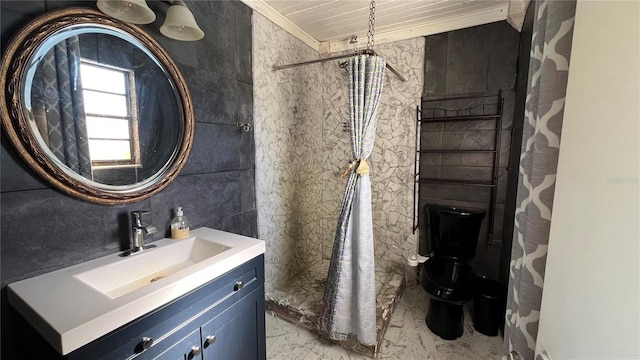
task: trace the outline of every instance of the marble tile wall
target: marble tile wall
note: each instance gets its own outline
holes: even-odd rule
[[[273,72],[272,66],[319,58],[319,54],[259,14],[253,14],[254,55],[256,166],[256,188],[259,236],[267,242],[266,267],[266,291],[284,288],[293,275],[331,255],[336,224],[345,184],[340,176],[352,157],[348,133],[343,131],[343,123],[348,121],[348,74],[333,61]],[[392,269],[402,266],[404,256],[416,251],[416,239],[411,233],[415,122],[415,106],[419,104],[423,86],[424,38],[379,45],[376,49],[409,80],[405,84],[389,73],[385,82],[377,133],[376,146],[371,156],[376,259]]]
[[[315,240],[319,238],[321,217],[320,206],[322,191],[320,180],[322,140],[322,84],[319,79],[321,72],[320,64],[278,71],[272,71],[272,65],[285,64],[317,58],[318,53],[261,15],[254,13],[253,20],[254,94],[256,153],[256,188],[259,237],[266,241],[265,274],[267,292],[277,288],[284,288],[291,277],[309,265],[308,261],[321,260],[320,248]]]

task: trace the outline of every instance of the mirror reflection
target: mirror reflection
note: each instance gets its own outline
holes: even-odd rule
[[[25,81],[25,113],[37,141],[52,161],[64,171],[97,187],[112,190],[124,190],[136,188],[163,175],[176,157],[184,132],[183,111],[175,85],[155,56],[134,38],[117,30],[98,25],[66,28],[53,35],[40,46],[32,59]]]

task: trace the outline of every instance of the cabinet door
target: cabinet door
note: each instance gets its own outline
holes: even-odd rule
[[[201,328],[203,347],[203,360],[258,360],[266,358],[265,344],[264,301],[264,294],[263,285],[221,313]]]
[[[202,360],[200,336],[200,329],[197,329],[176,342],[172,343],[172,335],[157,345],[152,346],[149,350],[145,351],[135,358],[135,360]],[[174,335],[180,335],[178,333]]]

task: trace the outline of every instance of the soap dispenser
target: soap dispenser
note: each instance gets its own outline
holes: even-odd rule
[[[189,237],[189,225],[187,220],[183,213],[182,207],[176,207],[176,215],[171,222],[171,237],[174,239],[184,239]]]

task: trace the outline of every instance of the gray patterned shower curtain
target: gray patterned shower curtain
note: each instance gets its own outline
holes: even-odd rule
[[[72,36],[58,43],[44,55],[38,65],[37,75],[34,80],[33,112],[41,137],[52,153],[64,164],[75,172],[86,178],[91,178],[91,162],[90,158],[82,86],[80,76],[80,49],[78,37]]]
[[[567,82],[576,2],[572,0],[562,1],[542,0],[533,2],[530,6],[535,6],[528,88],[525,107],[525,117],[518,189],[507,301],[504,345],[508,351],[517,351],[523,360],[533,360],[538,328],[552,209]]]
[[[332,252],[332,256],[319,319],[321,332],[335,340],[353,339],[362,344],[375,346],[377,333],[376,324],[376,302],[373,229],[371,202],[371,184],[369,176],[369,167],[366,160],[370,155],[374,145],[377,117],[377,110],[383,88],[386,60],[377,56],[359,55],[348,59],[348,70],[350,74],[349,97],[350,101],[351,139],[354,160],[347,169],[349,177],[343,200]]]

